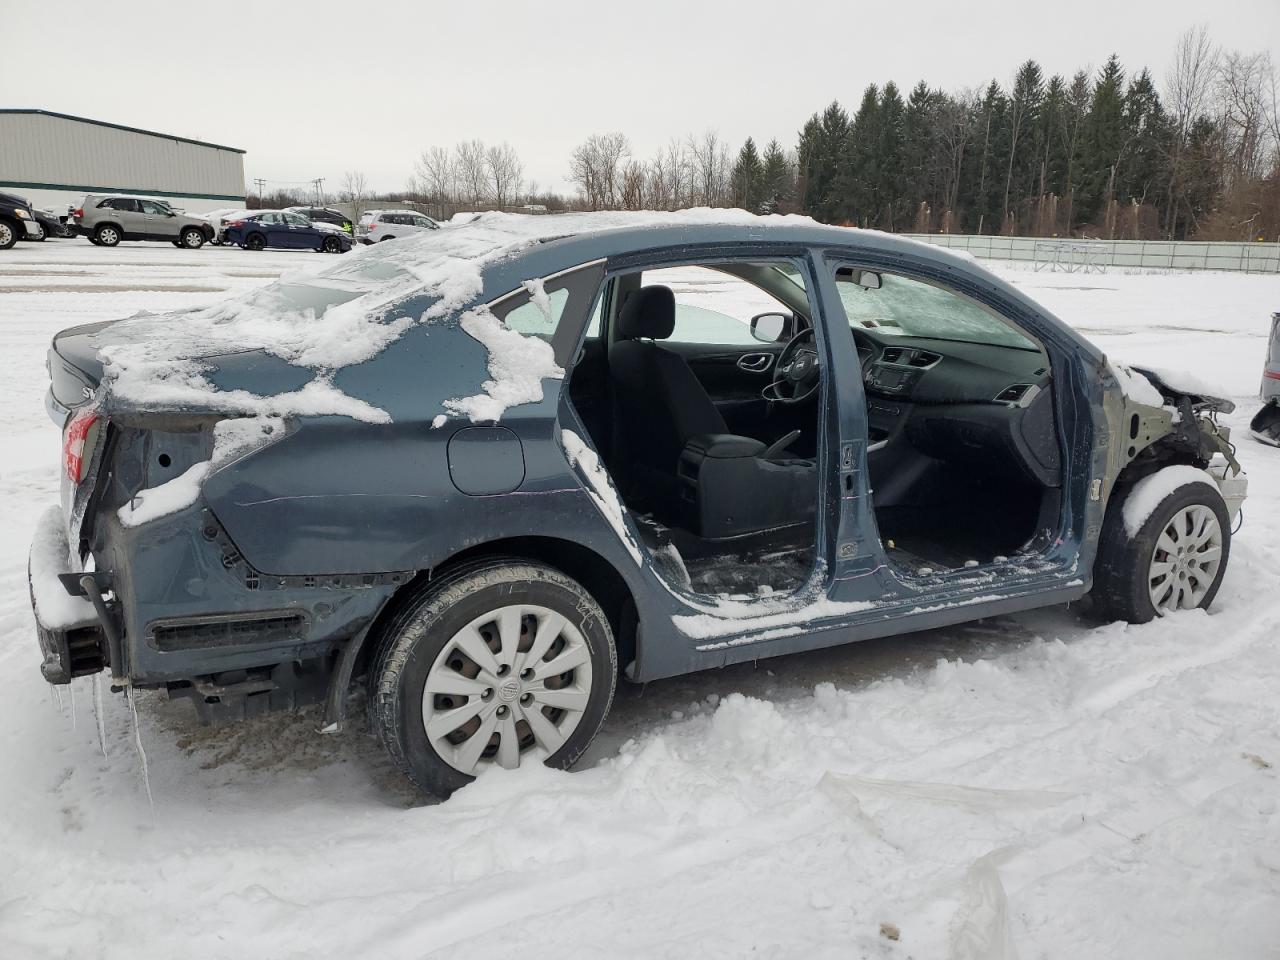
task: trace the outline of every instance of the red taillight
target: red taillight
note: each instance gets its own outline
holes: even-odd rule
[[[377,224],[375,223],[370,223],[367,228],[367,231],[372,231],[376,228]]]
[[[83,218],[84,214],[82,208],[76,208],[72,210],[72,216],[79,218]]]
[[[230,221],[227,221],[223,224],[227,227],[239,227],[244,225],[245,221],[243,220],[234,220]]]
[[[1264,370],[1264,378],[1269,379],[1280,380],[1280,369],[1273,370],[1268,368]]]
[[[99,419],[96,412],[89,410],[78,410],[71,418],[64,429],[64,441],[63,445],[64,467],[68,478],[77,485],[82,481],[86,438],[90,430]]]

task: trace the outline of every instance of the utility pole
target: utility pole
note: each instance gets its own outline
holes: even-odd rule
[[[317,178],[312,181],[315,188],[316,200],[317,206],[324,207],[324,193],[323,188],[324,178]]]
[[[258,191],[258,197],[261,204],[264,192],[265,182],[266,182],[265,178],[254,178],[254,182],[256,183]]]

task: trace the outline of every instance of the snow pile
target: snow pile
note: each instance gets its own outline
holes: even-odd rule
[[[181,474],[158,486],[139,491],[134,497],[117,511],[121,523],[129,527],[138,526],[188,507],[198,500],[202,483],[212,467],[209,461],[200,461]]]
[[[1158,407],[1164,404],[1163,396],[1144,375],[1123,364],[1113,362],[1108,365],[1112,373],[1118,382],[1125,397],[1132,401],[1146,405]]]
[[[484,393],[445,401],[444,406],[451,413],[469,417],[471,421],[498,421],[508,407],[543,400],[542,379],[563,379],[564,370],[556,364],[551,344],[536,337],[523,335],[506,327],[485,307],[468,312],[461,319],[461,326],[471,336],[485,346],[489,354],[488,369],[491,378],[481,385]]]
[[[1191,483],[1206,483],[1217,492],[1218,488],[1212,476],[1204,470],[1188,465],[1171,465],[1163,468],[1135,483],[1124,501],[1122,513],[1125,529],[1130,537],[1136,537],[1143,525],[1163,500],[1178,488]]]
[[[576,467],[587,483],[587,492],[637,564],[642,565],[642,556],[636,541],[626,523],[625,509],[608,473],[600,462],[598,455],[574,432],[561,429],[561,442],[570,465]]]
[[[60,629],[96,620],[96,613],[91,603],[82,597],[71,597],[57,578],[59,574],[80,570],[80,564],[70,551],[60,506],[51,506],[40,515],[31,544],[29,558],[29,579],[32,597],[42,623],[51,628]]]

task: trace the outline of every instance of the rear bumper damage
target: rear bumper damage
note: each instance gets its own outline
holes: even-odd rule
[[[100,575],[79,569],[69,548],[60,508],[52,507],[41,516],[31,547],[28,567],[29,587],[41,657],[41,674],[51,684],[66,684],[76,677],[97,673],[108,664],[111,635],[115,626],[104,603],[99,610],[87,597],[79,581],[86,579],[96,583]],[[101,603],[101,591],[96,589],[97,598]]]

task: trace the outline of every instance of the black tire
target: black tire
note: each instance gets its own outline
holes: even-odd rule
[[[481,615],[509,604],[533,604],[555,611],[577,628],[588,650],[591,669],[590,695],[580,720],[559,749],[546,760],[547,765],[562,769],[570,767],[581,757],[597,733],[611,706],[617,674],[616,652],[610,624],[594,598],[577,581],[550,567],[512,559],[496,559],[465,566],[430,583],[426,588],[399,607],[371,641],[375,644],[370,673],[369,709],[371,725],[397,766],[419,789],[442,799],[474,779],[444,761],[428,739],[423,720],[423,691],[433,664],[458,631]]]
[[[121,237],[121,233],[119,228],[112,224],[101,224],[95,229],[94,236],[96,241],[100,246],[113,247],[119,244]]]
[[[259,233],[252,233],[245,239],[244,247],[249,250],[256,251],[261,251],[265,249],[266,245],[265,237]]]
[[[47,239],[47,234],[42,225],[37,235],[24,237],[26,240],[34,242],[43,242]]]
[[[198,249],[202,247],[206,239],[203,231],[195,227],[190,227],[182,230],[180,234],[178,244],[185,249]]]
[[[320,250],[325,253],[335,254],[341,252],[341,242],[337,237],[331,236],[324,239]]]
[[[1139,624],[1152,621],[1159,614],[1151,596],[1151,565],[1156,554],[1157,542],[1175,516],[1184,509],[1198,505],[1207,507],[1213,511],[1221,531],[1221,555],[1215,574],[1205,595],[1195,606],[1206,610],[1215,598],[1226,570],[1230,551],[1231,530],[1227,507],[1216,487],[1207,483],[1191,482],[1178,487],[1164,497],[1142,524],[1134,537],[1129,535],[1123,519],[1123,504],[1134,488],[1127,488],[1109,504],[1100,539],[1091,596],[1096,611],[1107,619]]]
[[[395,236],[383,236],[379,238],[378,242],[383,242],[395,239]]]
[[[181,248],[183,246],[179,240],[174,240],[170,243],[177,248]]]
[[[19,231],[23,229],[17,222],[4,218],[0,218],[0,250],[6,250],[12,248],[17,242],[19,235]]]

